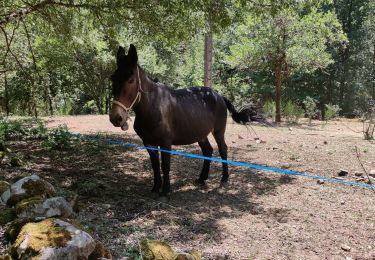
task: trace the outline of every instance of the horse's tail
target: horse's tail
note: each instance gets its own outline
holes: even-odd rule
[[[248,109],[244,109],[240,111],[237,111],[233,105],[227,98],[223,97],[222,97],[226,104],[227,108],[231,114],[233,120],[237,123],[241,124],[245,124],[252,121],[253,112],[252,111]]]

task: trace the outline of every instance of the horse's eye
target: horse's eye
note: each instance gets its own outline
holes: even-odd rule
[[[130,79],[129,79],[128,83],[131,84],[135,83],[134,82],[134,79],[132,78]]]

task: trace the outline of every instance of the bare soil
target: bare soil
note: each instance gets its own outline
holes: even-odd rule
[[[102,141],[77,143],[70,149],[59,151],[48,150],[37,141],[27,142],[13,142],[12,148],[24,157],[27,164],[20,168],[2,167],[2,174],[7,181],[13,181],[21,176],[36,173],[50,181],[64,195],[71,199],[78,193],[78,210],[77,217],[92,234],[110,248],[115,258],[132,257],[138,249],[138,242],[144,238],[162,240],[168,243],[177,251],[200,250],[206,259],[270,259],[375,259],[375,190],[329,182],[318,184],[316,180],[234,166],[230,166],[231,180],[229,187],[220,189],[221,165],[216,163],[212,164],[208,189],[199,189],[192,184],[200,172],[202,161],[173,155],[171,169],[172,187],[173,191],[167,204],[159,203],[151,193],[152,179],[151,167],[146,150],[109,145]],[[257,142],[244,126],[235,124],[230,119],[227,126],[226,140],[229,148],[229,159],[328,177],[336,177],[342,168],[350,173],[342,178],[349,181],[358,181],[355,172],[364,173],[356,157],[355,146],[361,151],[360,159],[368,172],[375,169],[375,142],[363,140],[361,122],[341,119],[325,124],[316,120],[311,127],[305,122],[292,126],[284,124],[275,128],[258,125],[252,125],[262,142]],[[99,133],[131,142],[142,144],[130,125],[130,131],[125,132],[115,128],[109,123],[108,116],[45,117],[48,127],[66,124],[71,131],[90,135]],[[198,145],[173,147],[179,151],[201,154]],[[219,157],[215,142],[210,138],[215,150],[214,156]]]

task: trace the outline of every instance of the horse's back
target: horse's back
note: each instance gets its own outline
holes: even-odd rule
[[[207,87],[197,88],[199,87],[193,87],[189,88],[172,91],[173,101],[171,112],[173,135],[173,144],[189,144],[200,141],[206,138],[209,133],[217,130],[217,128],[225,128],[226,120],[226,106],[220,95],[215,91]]]

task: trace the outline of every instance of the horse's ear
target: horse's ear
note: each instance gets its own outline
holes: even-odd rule
[[[138,58],[136,48],[133,44],[130,44],[130,45],[127,57],[128,57],[129,60],[131,65],[134,66],[137,64],[138,60]]]
[[[126,55],[125,53],[125,49],[121,46],[119,46],[119,48],[117,52],[117,65],[119,65],[122,60],[123,60]]]

